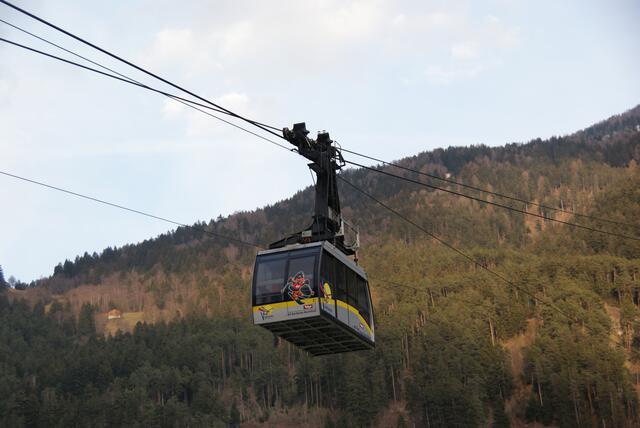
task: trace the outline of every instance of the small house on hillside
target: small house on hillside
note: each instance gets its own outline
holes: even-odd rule
[[[117,309],[111,309],[107,314],[108,320],[116,319],[120,319],[122,315],[121,316],[121,311]]]

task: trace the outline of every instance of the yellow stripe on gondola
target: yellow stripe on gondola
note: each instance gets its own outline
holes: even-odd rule
[[[361,315],[359,311],[354,307],[340,300],[328,299],[326,300],[330,301],[334,301],[337,302],[337,305],[343,308],[348,310],[357,316],[360,322],[367,330],[373,338],[373,334],[372,330],[369,325],[366,321]]]
[[[329,304],[336,304],[341,307],[349,311],[358,317],[360,322],[367,330],[373,338],[373,332],[369,325],[356,308],[341,300],[325,298],[321,298],[322,302],[320,303]],[[253,312],[259,312],[265,309],[270,310],[276,309],[287,308],[292,301],[282,302],[274,303],[263,305],[253,307]],[[304,304],[313,304],[318,303],[319,298],[308,298],[303,301]]]

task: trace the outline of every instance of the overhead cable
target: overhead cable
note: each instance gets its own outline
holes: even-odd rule
[[[416,228],[428,236],[470,261],[476,266],[488,272],[505,283],[527,295],[539,303],[550,306],[567,318],[575,322],[577,320],[569,314],[556,306],[552,302],[548,302],[516,284],[497,272],[489,268],[461,250],[426,229],[375,197],[341,176],[337,178],[360,193],[371,199],[378,204],[398,217]]]
[[[230,115],[235,117],[259,128],[279,138],[284,138],[273,130],[281,130],[275,127],[259,125],[258,123],[221,106],[182,87],[147,70],[103,48],[80,37],[48,21],[13,4],[5,0],[0,0],[0,2],[27,16],[44,24],[78,41],[99,51],[152,77],[186,93],[204,102],[224,111]]]
[[[233,126],[289,151],[294,150],[276,142],[216,116],[203,111],[186,103],[190,103],[209,109],[213,108],[145,85],[129,77],[73,52],[17,26],[0,19],[0,21],[30,35],[120,76],[126,80],[119,79],[115,76],[40,51],[5,39],[0,40],[67,63],[113,78],[117,79],[166,96],[192,108]],[[599,221],[631,227],[639,227],[634,225],[586,215],[544,205],[507,195],[502,194],[423,172],[392,163],[350,150],[342,148],[343,151],[388,165],[449,183],[481,192],[550,210],[571,214],[575,216],[593,219]],[[524,214],[567,225],[580,228],[594,232],[606,234],[626,239],[640,240],[640,238],[633,237],[626,235],[610,232],[557,219],[543,215],[485,200],[468,195],[413,180],[353,162],[347,161],[353,165],[368,169],[428,187],[471,199]],[[67,32],[3,0],[0,1],[42,22],[67,34]],[[236,117],[241,117],[236,114],[220,107],[212,109],[217,112],[227,114]],[[279,129],[247,118],[241,118],[257,126],[264,126],[274,129]],[[282,135],[271,133],[282,139]],[[155,78],[162,79],[152,73]],[[204,99],[193,93],[197,98]],[[116,56],[118,60],[126,61]],[[71,37],[77,38],[69,32]],[[88,43],[81,39],[83,43]]]
[[[77,197],[137,214],[151,218],[182,227],[189,228],[201,231],[210,236],[245,245],[254,247],[259,249],[263,249],[262,245],[213,232],[203,227],[199,227],[194,225],[190,225],[163,217],[135,209],[94,197],[83,194],[56,186],[32,179],[0,170],[0,174],[19,180],[41,186],[53,190],[71,195]]]
[[[1,22],[11,27],[35,38],[57,48],[74,56],[88,62],[125,79],[136,84],[140,87],[159,93],[173,99],[178,102],[184,104],[188,103],[217,112],[222,114],[229,115],[226,111],[188,99],[150,87],[136,80],[131,77],[119,72],[100,63],[77,53],[25,29],[2,19],[0,19]],[[268,125],[251,119],[252,123],[275,129],[279,129]],[[96,72],[96,70],[87,67],[88,70]],[[72,62],[71,65],[80,65]],[[112,78],[115,76],[105,75]],[[57,56],[55,59],[59,59]]]
[[[114,79],[144,89],[160,94],[173,99],[195,110],[199,111],[216,119],[259,138],[270,143],[278,146],[288,151],[295,151],[295,150],[273,140],[234,123],[224,119],[209,112],[197,107],[198,106],[217,111],[224,114],[228,114],[226,112],[174,95],[132,80],[98,70],[58,56],[0,37],[0,41],[53,59]]]
[[[0,2],[72,38],[167,84],[188,94],[218,109],[218,111],[240,119],[265,131],[279,138],[284,137],[272,130],[281,131],[278,128],[256,122],[235,113],[161,77],[65,30],[5,0],[0,0]],[[551,302],[547,302],[543,300],[485,266],[463,252],[415,223],[395,210],[338,175],[339,179],[348,184],[433,238],[466,258],[516,289],[518,289],[539,303],[549,306],[570,320],[577,321],[574,317],[563,311]],[[440,188],[354,163],[355,162],[347,162],[356,165],[428,187],[498,206],[545,219],[597,232],[634,240],[640,239],[618,234],[604,232],[596,229],[557,220],[483,200],[446,189]],[[132,209],[95,198],[1,171],[0,173],[14,178],[26,181],[76,196],[181,226],[186,227],[195,227],[140,211]],[[114,78],[118,77],[72,62],[4,39],[0,39],[5,42],[87,69]],[[205,232],[221,238],[261,248],[258,244],[250,243],[201,229]],[[194,106],[190,106],[234,126],[238,126],[203,111]],[[160,91],[155,91],[178,100],[182,98]],[[118,79],[130,83],[136,83],[128,79]],[[137,86],[151,89],[145,85],[138,84]],[[266,139],[258,134],[251,133],[261,138]],[[191,103],[191,100],[182,99],[183,101]],[[283,148],[290,151],[287,147],[277,144]],[[239,128],[249,132],[245,128]]]
[[[387,172],[381,169],[370,167],[351,161],[345,160],[346,163],[368,170],[398,179],[406,181],[432,189],[448,193],[476,201],[482,203],[508,210],[554,222],[589,231],[635,241],[640,241],[638,237],[611,232],[557,219],[540,214],[534,213],[510,206],[479,198],[449,189],[436,186],[409,178]]]
[[[508,199],[528,205],[535,206],[547,210],[559,212],[572,215],[576,217],[586,218],[594,220],[627,227],[640,228],[640,225],[621,222],[567,210],[538,203],[521,198],[492,191],[479,187],[466,184],[462,182],[406,167],[397,163],[386,161],[364,154],[354,151],[342,148],[342,151],[371,160],[378,162],[385,165],[391,166],[444,182],[502,198]]]
[[[235,113],[184,88],[155,74],[127,60],[58,26],[5,0],[0,0],[0,2],[70,37],[105,54],[163,82],[209,104],[230,115],[236,117],[262,129],[279,138],[284,137],[278,133],[273,130],[281,131],[275,127],[251,120]],[[606,219],[575,213],[558,208],[551,207],[512,196],[502,194],[444,178],[431,174],[425,173],[394,164],[366,155],[346,149],[342,149],[346,152],[350,153],[393,166],[404,169],[436,179],[440,180],[478,191],[536,206],[550,210],[568,213],[576,216],[590,218],[609,223],[634,227],[638,226]],[[563,222],[544,216],[538,216],[553,221]],[[613,234],[619,237],[623,237],[623,235],[617,234]],[[592,229],[585,226],[582,228]]]
[[[416,223],[354,184],[342,177],[338,176],[340,180],[386,209],[404,221],[410,224],[430,237],[473,263],[476,266],[488,272],[509,286],[520,291],[542,305],[546,306],[573,322],[581,322],[580,320],[560,308],[552,302],[538,297],[524,288],[519,286],[502,275],[484,265],[472,257]],[[625,350],[626,349],[622,343],[613,339],[607,333],[606,339],[615,345]],[[382,280],[393,285],[416,290],[416,288],[405,284],[395,283],[392,281]],[[583,327],[593,334],[599,334],[582,321]],[[640,352],[634,351],[639,357]]]

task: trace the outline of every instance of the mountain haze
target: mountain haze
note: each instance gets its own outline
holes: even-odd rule
[[[248,301],[255,248],[211,237],[201,229],[264,245],[308,225],[313,209],[313,188],[306,188],[287,199],[266,207],[184,227],[134,245],[106,249],[99,254],[85,254],[58,264],[50,277],[0,295],[0,413],[0,426],[297,426],[333,427],[388,426],[638,426],[640,386],[640,242],[570,227],[441,192],[362,169],[346,169],[341,176],[512,282],[506,283],[432,239],[349,186],[340,186],[343,215],[361,230],[360,262],[370,275],[377,330],[376,350],[314,359],[251,324]],[[630,236],[640,237],[640,106],[573,134],[498,147],[474,146],[439,149],[396,161],[400,165],[551,207],[594,217],[585,218],[487,195],[389,166],[377,166],[385,171],[553,218]],[[121,311],[121,318],[107,320],[110,309]],[[593,218],[607,219],[628,225],[607,223]]]

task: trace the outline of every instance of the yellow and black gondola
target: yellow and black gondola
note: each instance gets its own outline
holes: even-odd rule
[[[328,241],[305,244],[295,244],[281,248],[262,251],[257,256],[254,270],[253,291],[253,319],[255,323],[314,355],[321,355],[369,349],[373,347],[375,342],[373,314],[366,273]]]
[[[254,269],[252,288],[253,323],[259,325],[314,355],[321,355],[370,349],[374,347],[375,340],[373,312],[366,273],[350,256],[356,258],[359,245],[358,237],[348,243],[345,236],[346,223],[341,215],[336,174],[345,164],[340,151],[326,132],[319,133],[317,139],[310,139],[304,123],[294,124],[293,130],[283,129],[283,138],[296,147],[297,153],[311,161],[309,166],[316,175],[315,192],[315,211],[311,225],[306,229],[271,244],[268,249],[258,253]]]

